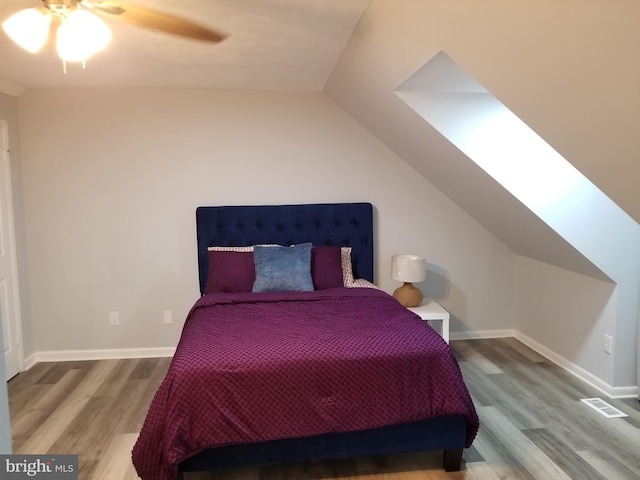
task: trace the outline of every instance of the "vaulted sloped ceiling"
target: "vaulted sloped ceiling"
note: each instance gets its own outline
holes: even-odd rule
[[[214,44],[182,38],[107,17],[101,17],[114,33],[109,47],[89,59],[85,70],[78,62],[67,65],[68,74],[63,73],[62,63],[56,52],[53,33],[43,49],[35,55],[21,49],[0,29],[0,90],[16,96],[27,88],[141,87],[289,91],[320,91],[370,0],[129,0],[124,3],[179,17],[227,35],[223,42]],[[0,5],[0,23],[21,10],[41,6],[42,0],[1,0]]]
[[[482,5],[469,3],[373,0],[362,19],[325,88],[326,93],[467,212],[519,254],[597,278],[606,278],[603,273],[461,152],[394,94],[396,88],[442,49],[635,219],[640,219],[640,107],[640,3],[629,1],[598,5],[573,2],[561,6],[551,0],[529,5],[497,1]]]

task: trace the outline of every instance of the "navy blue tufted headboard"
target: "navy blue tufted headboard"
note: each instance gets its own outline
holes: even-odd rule
[[[272,244],[289,245],[310,242],[318,246],[352,246],[352,260],[355,278],[363,278],[373,282],[373,211],[371,203],[341,203],[339,204],[323,204],[197,207],[196,214],[200,289],[202,293],[206,284],[208,269],[207,246],[243,246],[259,244]]]

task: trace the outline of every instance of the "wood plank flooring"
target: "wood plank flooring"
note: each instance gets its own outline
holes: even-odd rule
[[[439,452],[397,455],[269,467],[237,469],[214,473],[185,474],[185,480],[285,480],[289,479],[394,480],[483,480],[506,479],[541,480],[640,480],[640,404],[636,399],[618,400],[604,399],[630,416],[625,418],[607,419],[580,402],[580,398],[604,396],[513,338],[454,341],[452,346],[480,416],[481,428],[472,448],[465,451],[461,472],[446,473],[441,469],[442,456]],[[128,480],[137,478],[130,459],[130,453],[152,398],[167,370],[170,358],[41,363],[15,377],[8,383],[12,424],[13,449],[15,453],[77,453],[79,457],[79,478],[83,480]]]

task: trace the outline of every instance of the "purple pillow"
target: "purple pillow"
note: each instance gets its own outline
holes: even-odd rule
[[[311,274],[315,290],[320,290],[340,287],[344,286],[342,269],[341,254],[341,246],[313,246],[311,253]]]
[[[207,281],[204,293],[221,292],[231,293],[242,292],[251,292],[256,276],[252,251],[245,252],[231,251],[222,251],[208,250],[208,256],[209,260]]]

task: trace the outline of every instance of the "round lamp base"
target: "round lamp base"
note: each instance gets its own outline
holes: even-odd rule
[[[414,307],[420,305],[423,299],[423,295],[421,291],[412,285],[411,283],[406,282],[394,291],[393,295],[403,306],[408,307]]]

